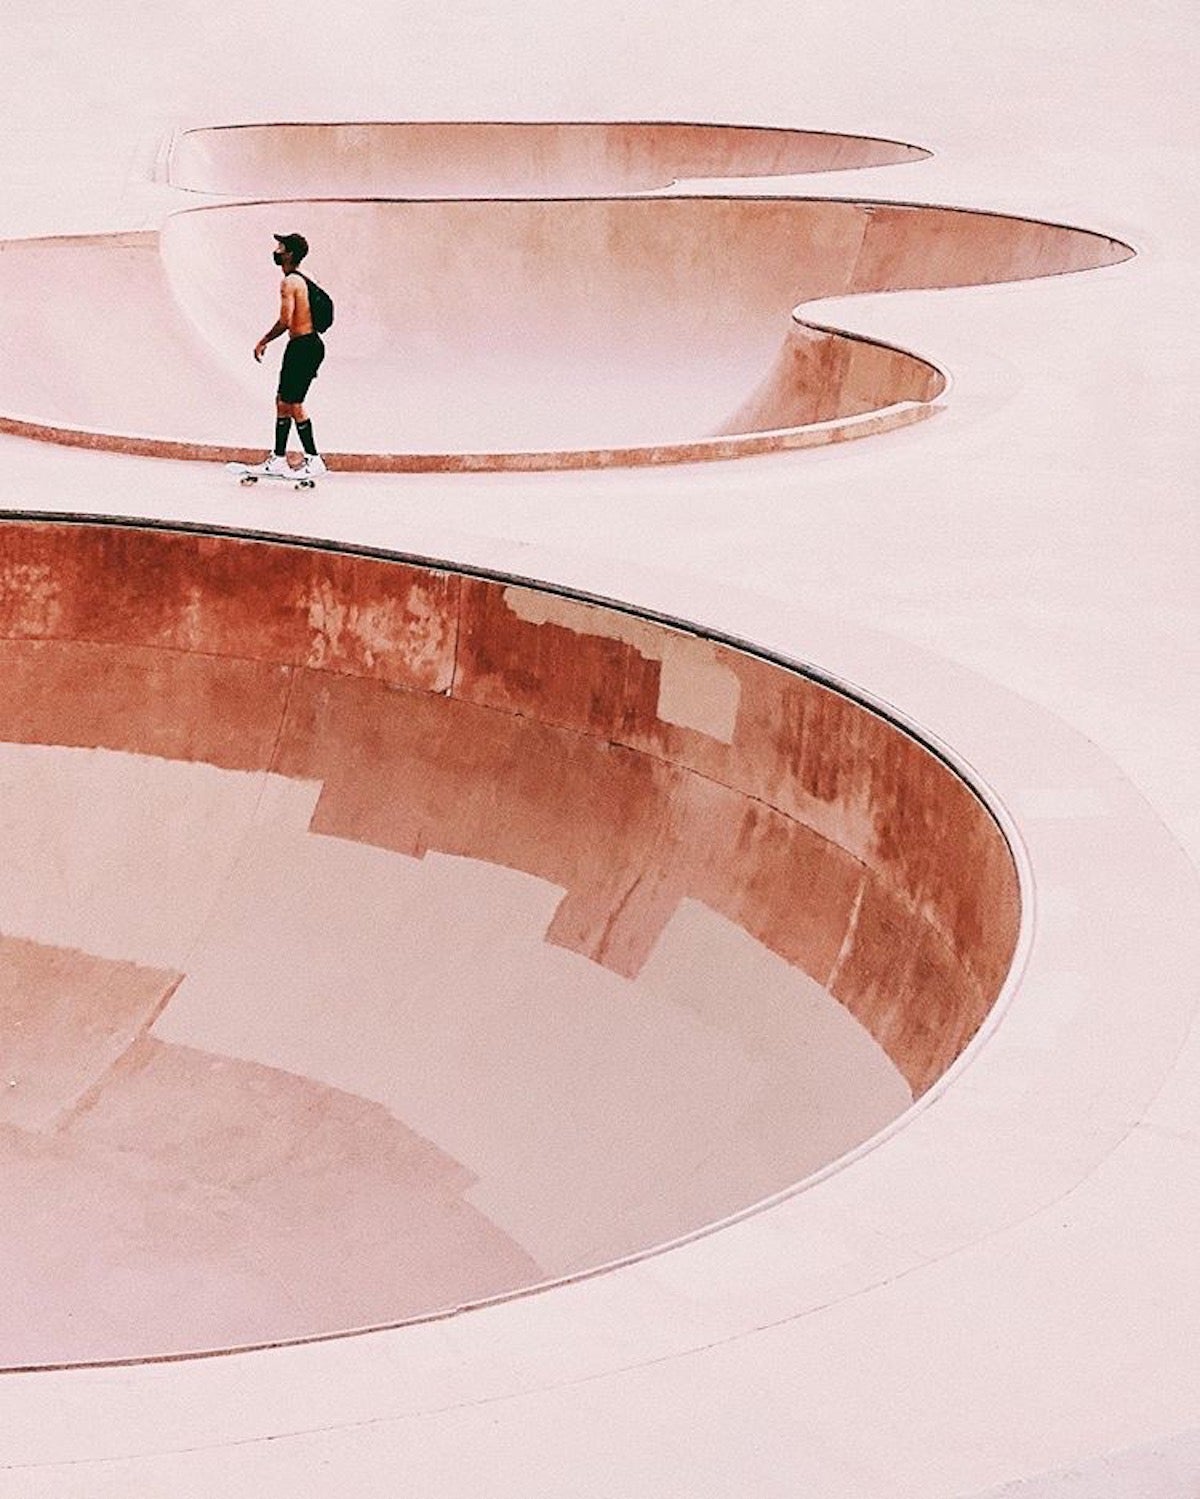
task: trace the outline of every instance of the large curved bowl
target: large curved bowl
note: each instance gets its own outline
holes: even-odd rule
[[[606,607],[427,564],[234,538],[112,525],[5,524],[0,597],[0,821],[0,1014],[7,1043],[0,1115],[10,1307],[4,1359],[24,1365],[151,1357],[302,1338],[430,1315],[649,1252],[790,1189],[895,1121],[961,1054],[997,998],[1015,949],[1021,896],[1010,846],[977,789],[910,731],[828,683],[750,652]]]
[[[872,137],[781,128],[666,122],[402,122],[302,122],[201,127],[182,132],[171,144],[166,175],[173,186],[196,192],[247,197],[538,197],[647,191],[687,179],[763,177],[891,165],[922,160],[930,154],[922,148]]]
[[[836,441],[928,416],[945,382],[940,372],[919,356],[803,322],[803,305],[818,299],[891,290],[967,286],[1082,270],[1123,260],[1130,250],[1104,235],[1003,215],[860,201],[745,197],[450,201],[335,200],[230,204],[177,212],[153,235],[29,242],[4,245],[0,269],[9,357],[0,363],[0,428],[59,440],[185,457],[260,458],[272,434],[275,348],[266,371],[252,363],[250,347],[278,310],[273,234],[301,230],[313,246],[305,268],[334,294],[338,308],[327,359],[308,401],[320,442],[335,467],[389,469],[525,468],[691,460]]]

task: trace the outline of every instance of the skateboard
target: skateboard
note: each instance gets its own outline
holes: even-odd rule
[[[238,476],[240,485],[253,485],[260,481],[290,483],[296,490],[316,488],[316,478],[304,475],[298,468],[289,474],[279,474],[263,473],[255,467],[244,463],[231,462],[226,464],[226,470]]]

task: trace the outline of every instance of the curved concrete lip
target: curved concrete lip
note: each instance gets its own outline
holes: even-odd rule
[[[783,197],[624,198],[522,200],[327,200],[223,204],[173,213],[159,233],[11,242],[0,261],[12,345],[28,353],[0,368],[0,430],[65,443],[167,457],[251,461],[263,455],[274,381],[250,359],[248,346],[274,308],[273,233],[303,228],[313,246],[308,265],[336,296],[338,312],[325,365],[309,399],[320,443],[334,468],[391,471],[566,468],[687,462],[834,443],[908,424],[936,412],[947,376],[919,355],[803,320],[799,310],[810,301],[894,290],[943,289],[1064,274],[1119,263],[1134,252],[1108,235],[1009,215],[897,202]],[[135,304],[156,333],[156,359],[147,364],[139,331],[125,314]],[[81,343],[66,336],[84,314],[92,335]],[[98,281],[110,289],[99,304],[91,293]]]
[[[942,1088],[1015,980],[1028,939],[1013,830],[967,770],[896,716],[815,672],[606,602],[419,559],[195,528],[57,519],[4,524],[0,662],[15,690],[0,703],[0,780],[7,849],[0,867],[0,1010],[6,1013],[8,1088],[0,1097],[14,1304],[25,1311],[5,1328],[8,1368],[139,1362],[325,1338],[427,1320],[629,1264],[780,1201],[879,1144]]]
[[[168,146],[164,174],[171,187],[212,195],[285,198],[340,197],[550,197],[649,191],[669,187],[683,180],[775,176],[886,166],[927,159],[931,153],[921,147],[870,136],[776,127],[688,122],[329,121],[232,124],[196,127],[178,132]]]

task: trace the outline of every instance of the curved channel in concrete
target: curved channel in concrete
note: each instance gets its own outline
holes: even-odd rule
[[[6,522],[0,583],[0,776],[0,1016],[9,1045],[0,1111],[10,1308],[4,1354],[10,1367],[136,1359],[285,1341],[419,1318],[589,1271],[700,1232],[827,1167],[900,1116],[961,1054],[998,996],[1017,942],[1021,892],[1010,847],[979,792],[911,732],[829,684],[741,649],[589,602],[421,563],[233,537],[117,525]]]
[[[649,191],[681,180],[776,176],[890,165],[927,159],[929,152],[917,146],[865,136],[778,128],[666,122],[426,122],[408,121],[250,124],[195,128],[182,132],[171,145],[166,174],[172,186],[205,194],[279,198],[340,197],[533,197]]]
[[[819,299],[902,289],[959,287],[1056,275],[1116,263],[1133,252],[1106,235],[1022,218],[929,206],[797,198],[628,198],[527,201],[320,201],[230,204],[176,212],[156,234],[8,243],[0,257],[7,337],[17,356],[0,365],[0,430],[172,458],[260,459],[272,436],[277,345],[260,368],[249,351],[278,308],[274,233],[302,230],[313,246],[306,268],[336,296],[337,319],[326,340],[329,354],[308,400],[321,446],[336,468],[389,470],[582,467],[695,460],[835,442],[915,421],[932,413],[946,380],[920,356],[801,320],[798,309]]]

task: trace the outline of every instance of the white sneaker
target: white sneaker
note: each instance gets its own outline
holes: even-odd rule
[[[320,455],[308,455],[304,461],[302,472],[305,477],[314,478],[327,473],[327,467]]]
[[[290,475],[293,471],[286,457],[274,454],[270,454],[262,463],[250,467],[247,472],[268,475]]]

